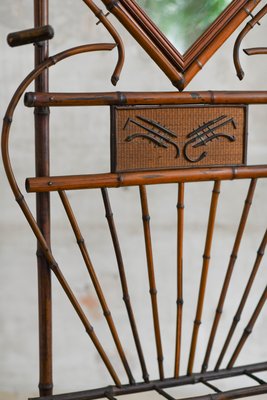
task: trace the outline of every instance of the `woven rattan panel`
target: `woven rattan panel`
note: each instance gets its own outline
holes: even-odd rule
[[[147,107],[143,106],[111,107],[111,168],[113,172],[153,169],[166,169],[205,166],[236,165],[246,164],[247,110],[247,106],[224,106],[153,106]]]

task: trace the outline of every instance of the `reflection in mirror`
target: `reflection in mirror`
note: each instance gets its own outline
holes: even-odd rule
[[[184,54],[189,48],[215,20],[221,13],[231,2],[233,0],[136,0],[146,13],[181,54]]]

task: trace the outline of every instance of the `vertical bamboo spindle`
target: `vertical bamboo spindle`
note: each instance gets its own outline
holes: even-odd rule
[[[177,277],[177,312],[176,335],[176,343],[175,358],[174,377],[177,378],[179,377],[180,367],[181,343],[182,329],[182,321],[183,299],[183,251],[184,229],[184,183],[180,183],[178,186],[178,192],[177,215]]]
[[[218,370],[221,364],[227,350],[236,328],[241,318],[242,313],[249,295],[252,286],[262,260],[265,250],[267,242],[267,230],[266,230],[259,248],[257,254],[256,259],[245,289],[238,308],[234,318],[225,342],[215,367],[215,370]]]
[[[148,207],[146,188],[145,186],[139,186],[140,194],[142,213],[145,242],[147,262],[148,273],[150,289],[152,308],[154,328],[156,344],[157,352],[159,373],[160,379],[164,379],[163,356],[160,328],[159,319],[157,300],[157,292],[155,278],[152,247],[150,228],[150,219]]]
[[[202,372],[207,371],[210,356],[221,316],[223,312],[223,308],[227,293],[231,278],[238,255],[240,244],[242,239],[246,224],[249,213],[253,198],[257,181],[257,179],[252,179],[249,187],[248,192],[243,209],[235,240],[228,266],[225,278],[221,292],[215,315],[205,356],[202,367]]]
[[[52,367],[52,306],[51,283],[51,271],[42,251],[40,244],[37,244],[38,293],[39,313],[39,388],[40,396],[52,395],[53,388]],[[49,107],[43,107],[34,109],[35,119],[35,168],[37,177],[49,176],[49,113]],[[38,225],[47,243],[50,247],[50,198],[49,193],[36,194],[36,217]],[[34,25],[36,28],[49,24],[49,0],[34,0]],[[43,42],[35,46],[35,67],[48,58],[49,54],[48,40]],[[48,70],[45,70],[35,81],[35,91],[40,92],[49,92],[49,81]]]
[[[267,286],[266,286],[260,299],[252,316],[246,328],[245,329],[243,334],[227,366],[227,370],[232,368],[244,345],[249,336],[252,332],[253,328],[260,313],[267,299]]]
[[[68,217],[74,233],[86,266],[91,279],[98,297],[100,303],[105,317],[112,335],[113,339],[126,372],[129,379],[130,384],[134,384],[134,380],[129,366],[122,346],[114,323],[112,315],[108,307],[105,297],[98,279],[91,261],[85,242],[74,214],[67,196],[65,192],[61,191],[59,194]]]
[[[204,302],[205,293],[207,281],[210,258],[211,249],[216,215],[218,199],[220,192],[220,181],[215,181],[213,190],[212,195],[209,216],[208,225],[206,238],[205,249],[203,257],[203,262],[201,279],[200,284],[198,300],[196,314],[192,336],[188,367],[187,373],[192,375],[193,368],[196,349],[199,328],[201,324],[201,320]]]
[[[142,371],[144,381],[149,383],[149,375],[147,371],[146,365],[140,340],[135,319],[133,309],[131,303],[128,287],[124,264],[120,247],[119,241],[115,224],[112,210],[109,198],[108,190],[106,188],[102,188],[101,191],[102,195],[107,219],[114,248],[118,266],[121,284],[123,295],[123,299],[125,304],[135,343]]]

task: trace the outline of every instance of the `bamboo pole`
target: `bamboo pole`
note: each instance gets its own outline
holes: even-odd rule
[[[27,192],[45,192],[65,190],[87,189],[109,187],[119,187],[145,185],[190,182],[204,181],[225,180],[255,178],[267,178],[267,166],[263,165],[257,165],[255,166],[242,166],[186,169],[168,170],[156,170],[136,172],[110,173],[82,175],[62,176],[55,176],[39,178],[30,178],[26,179],[26,188]]]
[[[42,250],[40,243],[37,243],[37,254],[38,288],[38,307],[39,329],[39,388],[40,396],[51,395],[53,391],[53,373],[52,350],[52,299],[51,276],[51,270]],[[50,172],[49,131],[49,108],[46,106],[34,109],[35,143],[35,169],[36,177],[48,176]],[[36,221],[49,247],[50,247],[50,193],[38,193],[36,196]],[[40,29],[49,23],[49,0],[34,0],[34,28]],[[34,47],[35,65],[35,69],[49,58],[49,44],[48,40],[44,40],[40,45]],[[49,90],[49,77],[48,70],[44,70],[35,80],[35,91],[46,92]]]
[[[215,181],[211,200],[209,216],[206,238],[205,248],[203,258],[203,262],[201,278],[200,283],[198,300],[197,307],[192,336],[188,366],[187,373],[192,375],[197,343],[199,328],[201,324],[201,320],[203,308],[209,267],[212,243],[214,230],[218,199],[220,193],[220,189],[221,181]]]
[[[231,358],[227,366],[228,370],[232,368],[244,345],[250,334],[251,334],[258,317],[267,299],[267,286],[266,286],[260,299],[252,316],[246,328],[245,329],[243,334]]]
[[[106,188],[102,188],[101,191],[102,195],[107,219],[112,239],[113,244],[118,266],[121,284],[123,294],[123,298],[127,311],[133,335],[143,375],[144,382],[149,382],[149,376],[146,365],[142,348],[135,319],[130,297],[128,287],[124,264],[121,251],[118,237],[113,215],[109,198],[108,190]]]
[[[208,364],[213,345],[220,320],[221,316],[223,312],[223,308],[227,293],[231,278],[238,255],[238,252],[241,242],[245,228],[250,209],[255,191],[257,180],[252,178],[249,188],[248,193],[244,205],[243,210],[237,232],[232,252],[230,258],[224,282],[222,288],[214,319],[206,352],[202,367],[202,372],[206,371],[208,367]]]
[[[251,289],[259,268],[264,254],[267,242],[267,230],[266,230],[259,248],[257,254],[255,262],[249,278],[245,289],[238,308],[234,318],[225,342],[217,362],[214,370],[218,370],[224,357],[227,350],[236,328],[241,318],[242,313],[249,295]]]
[[[181,345],[182,333],[182,322],[183,300],[183,252],[184,230],[184,183],[180,183],[178,186],[178,192],[177,215],[177,277],[177,309],[176,332],[176,341],[175,358],[174,377],[177,378],[179,377],[180,369]]]
[[[27,92],[24,98],[24,102],[27,107],[36,107],[47,106],[51,107],[86,106],[129,105],[148,105],[199,104],[230,104],[234,105],[243,104],[267,104],[267,91],[195,91],[193,92],[105,92],[97,92],[65,93],[49,92],[45,93],[35,92]]]
[[[134,379],[127,360],[120,340],[114,322],[111,312],[108,306],[102,289],[94,268],[89,255],[85,241],[83,237],[74,213],[66,193],[63,190],[59,195],[71,225],[74,233],[83,258],[92,282],[96,292],[103,311],[104,316],[107,322],[115,344],[124,367],[126,372],[129,379],[129,384],[134,384],[135,380]]]
[[[153,317],[154,329],[156,344],[158,361],[159,375],[161,380],[165,379],[164,378],[163,357],[163,352],[162,348],[160,327],[157,300],[157,293],[155,276],[153,258],[152,243],[151,239],[150,224],[150,219],[148,206],[147,195],[145,186],[139,186],[140,193],[140,197],[141,203],[143,224],[144,232],[147,263],[149,283],[151,300]]]

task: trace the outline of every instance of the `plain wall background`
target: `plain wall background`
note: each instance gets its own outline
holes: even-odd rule
[[[1,180],[0,285],[0,398],[23,397],[37,394],[38,375],[37,296],[35,249],[35,240],[11,193],[2,166],[0,166]],[[116,50],[108,53],[81,55],[50,69],[50,91],[146,91],[175,90],[162,72],[122,27],[110,16],[123,37],[126,49],[126,62],[119,82],[115,90],[109,81],[116,61]],[[84,173],[109,170],[109,108],[51,109],[51,174]],[[55,392],[81,390],[101,383],[101,378],[107,374],[92,347],[60,290],[56,290],[54,296],[54,354]],[[3,118],[9,99],[18,85],[33,67],[33,49],[32,45],[11,49],[6,43],[6,37],[9,32],[31,27],[33,19],[32,0],[0,0],[0,43],[1,53],[0,96],[0,110]],[[232,59],[233,44],[238,32],[236,31],[185,90],[266,90],[267,57],[263,56],[248,57],[240,53],[245,76],[241,83],[236,77]],[[109,35],[101,25],[96,26],[96,19],[82,2],[77,0],[50,0],[50,24],[55,28],[55,37],[50,43],[50,54],[86,42],[113,42]],[[123,342],[131,349],[130,334],[121,329],[124,320],[122,307],[116,297],[120,289],[115,273],[107,269],[108,250],[100,244],[101,239],[108,238],[104,229],[103,206],[99,206],[99,195],[93,191],[91,198],[84,195],[80,201],[76,194],[71,193],[70,197],[80,217],[82,227],[89,232],[89,245],[99,273],[106,270],[105,287],[111,288],[109,299],[114,309],[114,317],[118,323]],[[78,254],[74,246],[74,241],[57,198],[53,196],[53,237],[56,255],[64,266],[64,272],[72,283],[78,296],[104,340],[106,333],[97,301],[85,273],[77,271]],[[118,193],[112,193],[119,219],[122,239],[129,235],[132,242],[123,241],[127,264],[127,271],[139,319],[144,321],[149,304],[143,304],[141,282],[146,282],[146,271],[136,275],[136,262],[132,261],[141,245],[138,238],[141,232],[140,226],[136,224],[139,209],[128,206],[133,199],[136,203],[137,196],[134,190],[125,190],[121,201]],[[33,145],[33,123],[32,110],[20,105],[15,115],[11,139],[12,156],[19,183],[23,187],[25,177],[34,175]],[[168,188],[162,194],[155,189],[150,190],[152,200],[151,213],[166,205],[165,210],[161,216],[155,218],[155,236],[158,265],[164,265],[167,261],[175,265],[175,255],[170,244],[175,232],[175,215],[168,212],[175,204],[168,203],[171,194],[175,198],[176,189]],[[250,230],[242,249],[245,274],[235,276],[241,287],[245,283],[266,225],[266,203],[263,198],[267,188],[260,184],[256,205],[249,226]],[[201,267],[201,257],[203,249],[203,223],[206,218],[210,194],[198,187],[187,195],[199,219],[188,215],[189,228],[188,239],[191,231],[195,233],[193,251],[186,247],[188,265]],[[249,160],[250,164],[266,162],[266,106],[250,107],[249,130]],[[221,251],[222,243],[231,250],[231,221],[237,222],[241,204],[237,200],[239,192],[245,193],[246,188],[242,186],[234,194],[229,191],[223,197],[228,206],[220,210],[218,234],[221,239],[216,246],[218,259],[222,259]],[[256,330],[251,357],[266,359],[266,317],[261,316]],[[243,43],[244,47],[266,46],[267,24],[265,18],[260,27],[256,26]],[[160,296],[163,321],[171,327],[175,319],[175,311],[168,315],[166,298]],[[265,282],[263,274],[255,286],[249,310],[253,309]],[[165,270],[158,268],[159,289],[167,289],[175,282],[167,279]],[[204,315],[208,321],[208,327],[201,328],[200,342],[207,339],[213,311]],[[211,282],[222,281],[225,269],[211,270]],[[208,289],[215,306],[219,292],[215,290],[216,285],[211,283]],[[167,327],[164,335],[166,352],[173,350]],[[229,295],[232,300],[225,305],[227,310],[234,309],[235,287]],[[134,370],[138,370],[138,363],[132,350],[128,351]],[[185,272],[189,282],[198,281],[200,275]],[[150,352],[154,352],[153,341],[147,338],[146,343]],[[111,345],[112,361],[120,368],[114,350]],[[26,196],[34,211],[34,195]],[[195,299],[188,306],[188,312],[195,310]],[[185,342],[189,340],[191,329],[188,324],[189,333],[185,335]],[[73,247],[74,256],[65,251]],[[144,329],[143,336],[150,329],[148,324]],[[191,298],[190,284],[186,295]],[[167,362],[167,367],[171,372],[172,364]],[[151,366],[152,374],[156,374],[156,368]],[[192,201],[197,198],[197,205]],[[89,363],[93,360],[94,368]]]

